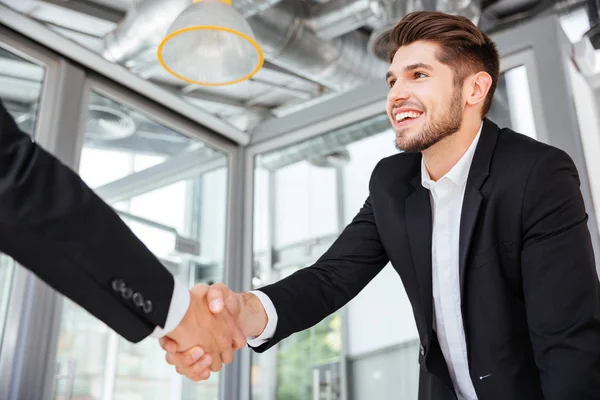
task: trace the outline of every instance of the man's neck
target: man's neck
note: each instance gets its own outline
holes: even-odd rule
[[[468,149],[477,135],[481,126],[481,120],[471,122],[463,121],[461,129],[454,134],[445,138],[428,149],[422,152],[424,162],[428,173],[433,181],[437,181],[449,172],[459,161]]]

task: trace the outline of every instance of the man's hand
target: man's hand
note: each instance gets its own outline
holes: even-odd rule
[[[164,349],[167,345],[171,351],[183,352],[189,350],[188,358],[197,360],[199,365],[210,365],[211,371],[219,371],[223,363],[227,364],[232,362],[234,351],[245,346],[246,340],[235,318],[228,310],[224,310],[222,305],[216,304],[223,299],[208,298],[209,286],[200,284],[193,287],[190,291],[190,307],[178,327],[161,340]],[[209,310],[209,304],[210,300],[221,310],[216,314]],[[200,349],[193,349],[198,345],[203,347]],[[201,359],[204,352],[209,353]],[[166,361],[170,361],[169,354]]]
[[[208,291],[207,296],[210,311],[218,317],[224,314],[229,314],[232,318],[244,337],[244,346],[246,337],[257,337],[262,333],[267,324],[267,316],[261,302],[254,294],[233,292],[223,284],[213,284]],[[214,361],[211,364],[211,356],[214,360],[214,354],[201,342],[195,347],[181,351],[176,342],[164,337],[160,342],[163,349],[167,351],[167,362],[176,367],[177,372],[195,381],[206,380],[210,375],[210,370],[217,371],[219,369],[213,369]]]

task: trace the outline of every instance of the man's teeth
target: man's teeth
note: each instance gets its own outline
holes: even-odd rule
[[[400,122],[407,118],[416,118],[420,116],[422,114],[418,112],[414,112],[410,111],[412,112],[404,112],[396,114],[395,118],[397,122]]]

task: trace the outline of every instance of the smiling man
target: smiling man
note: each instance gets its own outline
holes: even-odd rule
[[[567,153],[495,124],[487,118],[499,75],[499,59],[495,44],[466,18],[431,12],[417,12],[405,16],[390,34],[394,45],[387,80],[389,87],[387,111],[396,135],[396,146],[405,152],[381,160],[373,171],[365,204],[329,250],[313,265],[253,293],[234,293],[222,285],[212,287],[208,296],[215,303],[212,312],[226,309],[232,313],[255,351],[263,352],[290,335],[314,325],[355,297],[390,261],[401,278],[412,305],[420,339],[420,399],[441,400],[577,400],[600,399],[600,303],[598,279],[577,170]],[[202,372],[203,366],[190,362],[187,353],[169,353],[167,358],[182,373],[195,380]],[[170,352],[172,343],[163,341],[163,347]],[[390,314],[380,318],[398,318]]]

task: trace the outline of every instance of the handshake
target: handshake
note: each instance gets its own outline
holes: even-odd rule
[[[258,297],[250,293],[235,293],[222,284],[215,284],[211,286],[199,284],[190,289],[190,305],[180,324],[172,331],[160,340],[161,347],[167,352],[165,361],[176,367],[177,372],[194,381],[200,381],[208,379],[211,371],[216,372],[221,370],[223,364],[232,363],[235,350],[245,347],[247,337],[257,337],[262,333],[268,322],[266,313]]]

